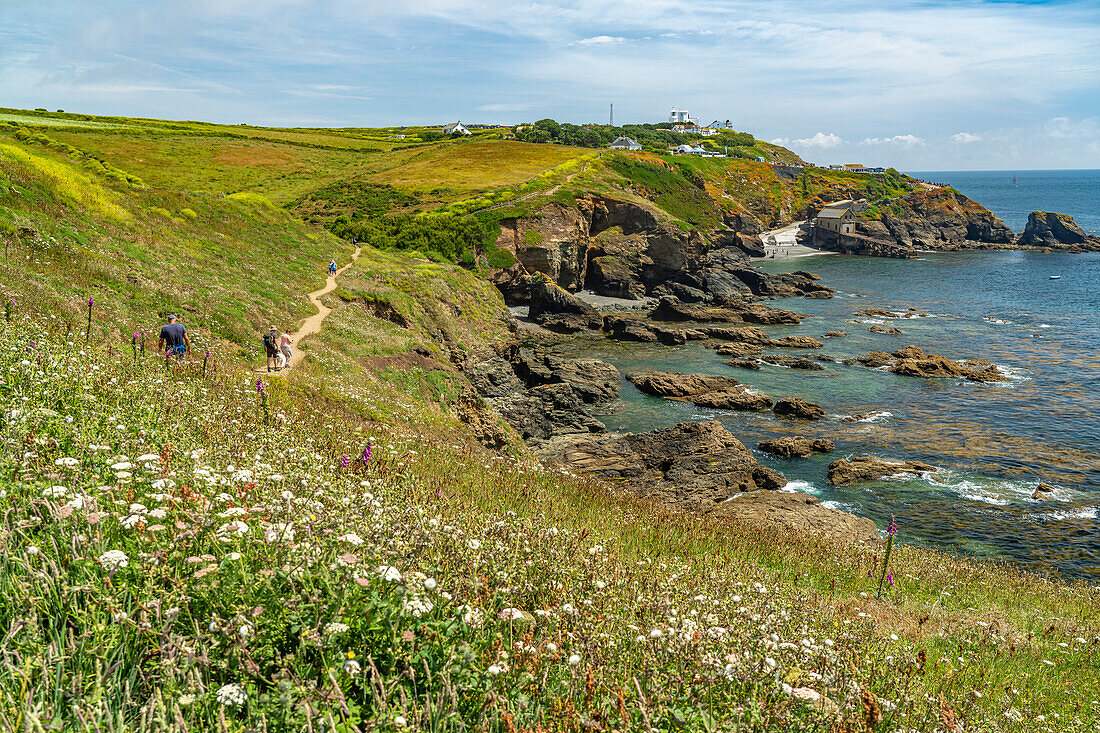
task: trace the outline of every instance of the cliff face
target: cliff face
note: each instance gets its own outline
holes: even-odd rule
[[[688,302],[727,298],[738,300],[755,293],[752,287],[731,273],[748,268],[748,253],[762,253],[758,237],[727,230],[707,232],[688,230],[658,217],[654,212],[638,204],[613,197],[588,194],[573,206],[551,203],[532,216],[502,220],[496,246],[515,255],[516,265],[492,272],[491,277],[512,304],[528,301],[531,273],[543,273],[565,290],[589,289],[601,295],[632,299],[653,295],[674,295]]]
[[[919,190],[903,197],[884,209],[877,220],[857,220],[857,232],[874,238],[895,241],[903,247],[928,250],[949,250],[1003,246],[1013,244],[1013,232],[985,207],[950,189]]]

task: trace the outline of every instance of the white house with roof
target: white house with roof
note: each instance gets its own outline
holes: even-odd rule
[[[691,117],[687,109],[681,109],[671,108],[669,115],[669,123],[676,124],[697,125],[698,121],[698,117]]]
[[[620,136],[608,145],[609,149],[632,150],[642,150],[642,145],[632,138],[623,136]]]
[[[459,121],[445,125],[442,129],[442,133],[445,135],[449,135],[457,133],[464,135],[470,135],[473,133],[468,129]]]

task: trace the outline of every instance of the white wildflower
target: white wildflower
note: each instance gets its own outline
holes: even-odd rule
[[[391,582],[400,582],[402,579],[402,573],[396,568],[391,566],[383,565],[377,568],[376,572],[384,580]]]
[[[109,572],[127,567],[129,563],[129,559],[125,552],[118,550],[108,550],[99,557],[99,561],[104,568]]]
[[[568,659],[568,664],[571,666],[575,666],[579,665],[581,661],[581,657],[577,654],[572,654]]]
[[[242,685],[235,683],[230,683],[219,688],[216,693],[216,699],[218,703],[224,706],[231,706],[238,707],[243,705],[247,700],[247,693]]]

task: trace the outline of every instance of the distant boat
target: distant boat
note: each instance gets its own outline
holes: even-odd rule
[[[1014,176],[1012,180],[1013,185],[1014,184],[1017,184],[1017,178]]]
[[[1048,279],[1054,280],[1063,279],[1063,275],[1052,275],[1048,277],[1050,278]]]

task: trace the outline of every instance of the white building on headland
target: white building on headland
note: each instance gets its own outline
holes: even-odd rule
[[[691,134],[700,135],[704,137],[709,137],[718,134],[718,130],[707,127],[700,127],[697,125],[672,125],[672,131],[681,134]]]
[[[669,116],[669,123],[674,124],[678,124],[697,125],[698,121],[698,117],[690,117],[688,109],[681,109],[671,108]]]
[[[632,138],[623,136],[620,136],[608,146],[611,149],[640,150],[642,149],[642,145]]]
[[[449,135],[457,133],[464,135],[470,135],[473,133],[468,129],[467,129],[460,121],[443,126],[442,131],[443,135]]]

